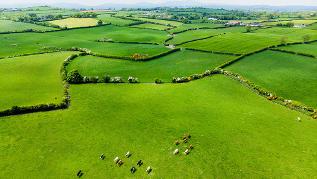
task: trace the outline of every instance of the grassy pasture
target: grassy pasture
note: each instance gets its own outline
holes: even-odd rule
[[[212,69],[228,61],[232,60],[237,57],[225,55],[220,55],[207,53],[188,51],[181,51],[170,55],[157,59],[145,62],[136,62],[123,60],[113,59],[97,58],[99,57],[87,56],[78,58],[71,63],[68,67],[68,71],[75,69],[79,70],[80,73],[85,76],[97,76],[102,77],[106,75],[123,77],[126,82],[129,76],[137,77],[142,82],[154,82],[157,77],[165,82],[170,82],[175,75],[176,77],[183,76],[188,76],[197,73],[201,73],[208,69]]]
[[[45,31],[56,30],[56,28],[42,26],[34,24],[29,23],[17,22],[9,20],[0,20],[0,32],[19,32],[31,29],[34,31]]]
[[[142,18],[136,18],[136,19],[146,22],[151,22],[160,24],[170,26],[175,26],[177,27],[182,25],[183,23],[175,21],[162,20],[158,19]]]
[[[298,20],[284,21],[268,22],[263,23],[266,25],[269,25],[274,26],[278,24],[285,24],[290,23],[290,22],[295,24],[296,25],[302,24],[307,25],[309,25],[317,22],[317,20],[313,19],[308,19],[310,20]]]
[[[199,28],[215,28],[224,26],[220,24],[206,23],[196,23],[194,24],[183,24],[180,26],[179,26],[176,28],[169,30],[169,32],[174,33],[190,29]]]
[[[114,25],[123,26],[127,26],[135,22],[136,22],[136,21],[124,19],[119,18],[111,16],[111,14],[102,14],[104,15],[99,15],[98,18],[99,19],[103,21],[105,23],[110,23]]]
[[[137,178],[146,178],[145,168],[150,165],[154,169],[149,177],[158,178],[259,178],[273,178],[281,176],[289,178],[311,178],[317,175],[316,171],[317,125],[315,121],[300,113],[269,102],[265,99],[258,96],[238,83],[223,76],[215,76],[190,83],[177,85],[169,84],[161,85],[147,84],[131,85],[127,84],[119,85],[76,85],[71,87],[72,103],[70,109],[50,112],[7,117],[1,118],[0,132],[1,148],[0,146],[1,170],[0,177],[22,178],[27,175],[37,179],[46,176],[53,178],[75,178],[78,170],[82,168],[85,178],[124,178],[133,177],[129,170],[141,158],[144,163],[133,176]],[[174,141],[187,132],[191,133],[192,137],[189,143],[195,145],[193,150],[187,157],[182,154],[175,156],[171,153],[176,148]],[[114,166],[113,159],[117,156],[121,157],[126,163],[121,167]],[[133,153],[130,159],[125,158],[124,153],[129,150]],[[105,153],[105,161],[99,159],[100,153]],[[301,124],[295,120],[298,116],[302,118]],[[181,152],[185,149],[180,146]]]
[[[90,49],[94,52],[108,55],[125,56],[129,56],[135,53],[154,55],[169,50],[162,46],[155,45],[133,44],[122,44],[108,43],[94,42],[99,39],[110,39],[117,41],[138,42],[136,41],[145,42],[163,42],[167,35],[167,33],[154,30],[111,26],[103,26],[105,27],[100,27],[85,29],[79,29],[64,31],[45,33],[28,33],[10,34],[0,35],[0,57],[3,57],[28,53],[43,52],[48,51],[52,48],[65,48],[78,47]]]
[[[72,52],[59,52],[57,53],[20,57],[8,59],[4,59],[0,60],[0,84],[1,82],[0,89],[1,93],[0,94],[1,103],[0,104],[0,111],[11,108],[13,106],[26,106],[42,104],[55,103],[59,103],[62,101],[63,93],[63,86],[60,74],[60,70],[62,63],[66,58],[72,54]]]
[[[66,18],[68,19],[63,19],[59,20],[49,21],[49,23],[60,26],[61,27],[74,28],[79,27],[83,27],[96,26],[98,21],[97,19],[91,18]]]
[[[280,47],[278,49],[286,50],[295,52],[300,53],[309,54],[313,55],[317,57],[317,43],[312,43],[308,44],[302,44],[292,45]]]
[[[317,39],[317,32],[313,30],[306,29],[284,28],[269,28],[265,29],[260,29],[254,32],[250,33],[229,33],[208,39],[193,42],[182,45],[182,47],[186,47],[200,49],[205,50],[226,52],[237,53],[248,53],[265,48],[271,46],[281,44],[282,38],[286,38],[286,42],[302,42],[305,35],[309,35],[311,40]]]
[[[169,28],[168,26],[156,24],[144,23],[146,24],[141,24],[132,26],[132,27],[145,28],[159,30],[165,30]]]
[[[317,70],[317,60],[313,58],[305,57],[286,53],[271,51],[268,51],[253,55],[242,60],[230,66],[229,66],[228,70],[238,73],[255,83],[275,93],[279,96],[289,99],[299,101],[310,106],[317,108],[317,76],[315,75]]]
[[[182,33],[176,34],[175,34],[174,38],[170,41],[168,41],[168,43],[173,44],[178,44],[192,40],[196,39],[203,38],[220,34],[222,34],[230,32],[244,32],[246,28],[242,27],[233,27],[231,28],[212,29],[203,29],[187,31]]]

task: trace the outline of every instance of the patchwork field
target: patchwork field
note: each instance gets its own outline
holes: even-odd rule
[[[169,28],[170,28],[170,27],[163,25],[156,24],[144,23],[145,24],[141,24],[132,26],[132,27],[145,28],[152,29],[161,30],[165,30]]]
[[[185,32],[179,34],[175,34],[173,39],[169,41],[168,42],[168,43],[173,44],[179,44],[193,40],[197,39],[204,38],[217,35],[222,34],[233,32],[245,32],[245,28],[243,27],[232,27],[234,28],[230,28],[212,29],[207,29],[193,30]]]
[[[238,73],[255,83],[269,90],[275,92],[279,96],[281,96],[285,98],[302,102],[307,105],[317,108],[317,75],[315,75],[317,68],[317,59],[279,52],[271,51],[267,51],[246,58],[230,66],[228,70]]]
[[[308,54],[313,55],[317,57],[317,43],[315,42],[316,43],[304,44],[293,45],[280,47],[277,49],[280,49],[294,52],[299,53]]]
[[[29,23],[17,22],[12,21],[8,20],[0,20],[0,33],[3,32],[20,32],[28,30],[39,31],[47,31],[58,30],[55,28],[42,26],[34,24]]]
[[[76,85],[71,87],[72,99],[72,106],[67,110],[1,118],[1,146],[0,151],[1,161],[0,166],[2,170],[0,177],[4,178],[9,175],[14,178],[18,178],[31,175],[35,178],[40,178],[45,175],[54,178],[74,178],[78,170],[82,170],[85,178],[123,178],[132,176],[129,171],[130,167],[140,159],[145,163],[132,175],[139,178],[148,177],[145,171],[147,166],[152,166],[153,170],[150,176],[156,178],[189,178],[196,177],[207,178],[211,176],[224,178],[239,177],[251,177],[255,178],[280,176],[309,178],[317,174],[315,168],[317,167],[315,147],[317,147],[316,134],[317,126],[316,122],[301,114],[272,103],[256,95],[238,83],[222,76],[217,76],[210,78],[186,84],[176,85],[171,84],[161,85],[144,84],[136,85]],[[171,153],[176,148],[174,141],[187,132],[191,133],[192,137],[188,144],[193,144],[194,150],[187,156],[181,155],[175,156]],[[122,157],[125,162],[122,167],[115,166],[113,159],[117,156]],[[124,155],[127,150],[132,151],[132,156],[128,160]],[[101,153],[105,153],[105,160],[98,159]],[[298,116],[304,120],[301,124],[295,120]]]
[[[56,25],[58,25],[60,27],[74,28],[79,27],[83,27],[96,26],[98,21],[96,19],[92,18],[68,18],[66,19],[50,21],[49,23]]]
[[[108,40],[128,42],[154,42],[152,43],[163,42],[166,37],[167,39],[167,32],[159,31],[148,29],[144,29],[109,26],[103,26],[105,27],[100,27],[85,29],[79,29],[55,32],[47,33],[29,33],[9,34],[1,35],[0,39],[2,43],[0,43],[0,57],[4,57],[29,53],[43,52],[50,51],[53,49],[57,49],[61,48],[68,49],[74,47],[86,48],[96,53],[100,53],[108,55],[123,56],[129,56],[135,53],[150,54],[148,55],[157,54],[169,50],[163,46],[140,44],[123,44],[96,42],[98,40]]]
[[[127,26],[136,22],[136,21],[124,19],[119,18],[111,16],[110,14],[102,14],[104,15],[99,15],[98,18],[99,19],[103,21],[105,23],[110,23],[114,25],[123,26]]]
[[[174,33],[180,32],[185,30],[199,28],[213,28],[222,27],[222,25],[221,24],[205,23],[199,23],[195,24],[181,24],[183,25],[176,27],[178,28],[174,28],[170,30],[169,31],[169,32]]]
[[[99,8],[68,9],[45,6],[24,8],[0,8],[0,179],[11,178],[94,178],[290,178],[313,178],[317,176],[317,44],[316,11],[240,10],[215,9],[202,7],[176,8],[171,7],[107,9]],[[274,24],[286,22],[308,25],[304,28],[295,28]],[[269,26],[244,25],[239,22],[250,23],[276,20]],[[64,28],[49,28],[54,24]],[[234,73],[226,73],[219,66]]]
[[[59,52],[57,53],[39,55],[20,57],[0,60],[0,73],[1,71],[0,80],[1,85],[0,88],[0,98],[2,102],[0,104],[0,111],[8,109],[14,106],[28,106],[42,104],[57,103],[61,103],[64,92],[64,88],[61,80],[60,69],[63,61],[74,52]]]
[[[187,76],[198,73],[202,73],[208,69],[213,69],[218,66],[228,61],[232,60],[237,57],[232,56],[198,52],[190,51],[182,51],[157,59],[145,62],[136,62],[124,60],[112,59],[101,58],[90,56],[81,57],[73,61],[68,67],[68,71],[77,70],[84,76],[95,76],[104,77],[105,75],[109,75],[113,77],[118,76],[124,78],[126,82],[129,76],[137,77],[141,82],[154,82],[157,78],[162,80],[165,82],[171,82],[173,77]]]

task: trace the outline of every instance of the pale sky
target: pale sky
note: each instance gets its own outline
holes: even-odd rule
[[[159,3],[170,2],[174,0],[0,0],[0,4],[10,5],[19,4],[30,4],[39,3],[44,4],[65,3],[74,3],[86,5],[94,5],[111,3],[122,4],[130,4],[143,2],[150,3]],[[191,1],[211,4],[215,4],[238,5],[294,5],[317,6],[317,0],[233,0],[191,0]],[[185,2],[189,0],[177,0],[179,1],[183,1]]]

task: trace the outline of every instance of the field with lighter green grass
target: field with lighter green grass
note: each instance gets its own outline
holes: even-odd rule
[[[285,98],[302,102],[307,105],[317,108],[317,75],[315,75],[317,68],[317,59],[313,58],[300,56],[286,53],[271,51],[266,51],[246,58],[230,66],[228,70],[238,73],[255,83]]]
[[[237,57],[225,55],[221,55],[213,54],[209,53],[197,52],[187,50],[174,53],[170,55],[153,60],[145,62],[136,62],[124,60],[114,59],[109,59],[90,56],[81,57],[73,61],[68,67],[68,71],[77,70],[84,76],[99,76],[100,79],[106,75],[114,76],[118,76],[124,78],[126,82],[129,76],[137,77],[141,82],[154,82],[157,78],[162,80],[165,82],[171,82],[173,77],[189,76],[193,74],[202,73],[208,69],[213,69],[218,66]]]
[[[158,19],[142,18],[134,18],[145,22],[150,22],[160,24],[169,26],[173,26],[177,27],[182,25],[182,23],[177,21],[173,21],[163,20]]]
[[[317,140],[317,122],[300,113],[288,110],[284,107],[274,104],[255,94],[237,82],[222,76],[215,76],[210,78],[186,84],[175,85],[171,84],[162,85],[148,84],[130,85],[126,84],[120,85],[75,85],[71,87],[72,103],[70,109],[66,110],[1,118],[1,141],[0,156],[1,178],[11,177],[18,178],[25,176],[40,178],[47,176],[54,178],[74,178],[78,170],[82,170],[85,178],[121,178],[132,177],[129,170],[140,158],[144,162],[143,166],[139,167],[133,177],[139,178],[149,177],[158,178],[200,178],[218,177],[222,178],[245,177],[257,178],[278,176],[310,178],[317,175],[315,168],[317,167],[316,156]],[[175,140],[181,137],[184,133],[188,133],[192,136],[188,143],[178,147],[174,144]],[[185,146],[191,144],[195,147],[187,157],[183,154],[173,155],[173,150],[179,147],[182,153]],[[125,162],[122,167],[115,166],[113,160],[117,155]],[[148,176],[145,171],[147,166],[152,166],[153,172]],[[131,151],[132,155],[129,159],[124,156],[127,151]],[[105,153],[105,160],[98,159],[101,153]],[[295,120],[298,116],[304,119],[301,123]]]
[[[98,21],[96,19],[92,18],[66,18],[68,19],[64,19],[51,21],[49,23],[56,25],[58,25],[60,27],[74,28],[79,27],[85,27],[96,26]]]
[[[0,20],[0,33],[3,32],[20,32],[28,30],[39,31],[47,31],[58,30],[55,28],[42,26],[34,24],[28,23],[18,22],[7,20]]]
[[[42,104],[54,103],[56,104],[61,102],[64,93],[64,89],[63,85],[61,81],[60,69],[63,62],[67,57],[75,52],[57,52],[57,53],[29,56],[6,59],[0,59],[0,73],[1,71],[0,80],[0,92],[1,90],[0,97],[1,101],[0,106],[0,111],[11,108],[13,106],[28,106]]]

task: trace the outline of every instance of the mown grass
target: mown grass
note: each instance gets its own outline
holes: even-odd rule
[[[257,54],[253,55],[242,60],[228,67],[228,70],[238,73],[255,83],[275,93],[279,96],[289,99],[298,101],[310,106],[317,108],[317,78],[316,74],[317,66],[317,60],[313,58],[305,57],[286,53],[271,51],[267,51]]]
[[[98,21],[96,20],[98,19],[90,18],[66,18],[68,19],[63,19],[59,20],[49,21],[49,23],[56,25],[58,25],[60,27],[65,27],[69,28],[82,27],[96,26]]]
[[[64,93],[64,89],[60,73],[60,69],[63,61],[73,53],[71,52],[60,52],[58,53],[53,53],[49,54],[39,55],[20,57],[8,59],[4,59],[0,60],[0,70],[1,74],[0,77],[0,92],[1,90],[0,97],[1,101],[0,106],[0,111],[8,109],[14,106],[29,106],[33,105],[54,103],[56,104],[61,102]]]
[[[44,52],[49,51],[53,49],[79,47],[89,49],[94,52],[108,55],[125,56],[129,56],[135,53],[139,53],[153,55],[166,51],[168,51],[168,49],[162,46],[139,44],[120,44],[96,42],[96,40],[106,39],[110,39],[114,41],[135,42],[163,42],[166,37],[167,39],[167,33],[149,29],[143,29],[109,26],[103,26],[105,27],[100,27],[85,29],[80,29],[46,33],[30,33],[8,34],[0,36],[0,57],[19,55],[27,53]]]
[[[110,23],[114,25],[123,26],[127,26],[131,24],[136,22],[136,21],[125,19],[123,19],[111,16],[111,14],[102,14],[104,15],[99,15],[98,18],[99,19],[103,21],[105,23]]]
[[[317,57],[317,43],[315,42],[316,43],[302,44],[292,45],[280,47],[278,49],[286,50],[288,51],[292,51],[297,53],[301,53],[313,55]]]
[[[198,52],[188,51],[182,51],[157,59],[145,62],[136,62],[123,60],[113,59],[109,59],[101,58],[90,56],[81,57],[74,60],[68,67],[68,71],[77,69],[84,76],[99,76],[99,78],[103,77],[106,75],[115,76],[119,76],[125,79],[126,83],[129,76],[137,77],[142,82],[154,82],[156,78],[163,80],[165,82],[171,82],[173,77],[187,76],[198,73],[200,74],[208,69],[212,69],[226,62],[236,58],[232,56]]]
[[[45,31],[56,30],[56,28],[42,26],[34,24],[29,23],[17,22],[12,21],[8,20],[0,20],[0,32],[21,32],[23,31],[32,29],[34,31]]]
[[[157,178],[267,178],[283,177],[292,178],[311,178],[317,175],[316,171],[317,125],[315,121],[302,114],[270,102],[263,98],[258,96],[237,82],[222,76],[213,77],[181,85],[168,84],[162,85],[147,84],[131,85],[127,84],[119,85],[76,85],[71,87],[72,101],[71,107],[66,110],[7,117],[1,118],[0,177],[22,178],[29,175],[36,179],[45,176],[53,178],[74,178],[79,169],[83,170],[84,178],[124,178],[131,177],[142,178],[149,177],[145,172],[146,166],[152,166],[153,170],[150,177]],[[187,157],[181,153],[175,157],[172,153],[175,148],[183,150],[186,145],[175,147],[174,141],[187,132],[193,136],[187,145],[193,144],[194,149]],[[129,170],[140,158],[144,163],[133,176]],[[112,160],[117,156],[121,157],[125,162],[122,167],[117,167]],[[123,156],[128,150],[132,152],[132,157],[128,159]],[[104,161],[99,159],[100,153],[104,153],[106,157]],[[296,117],[302,117],[302,122],[295,121]]]

